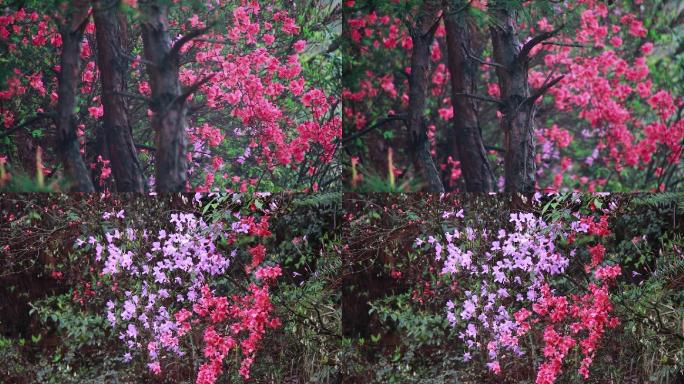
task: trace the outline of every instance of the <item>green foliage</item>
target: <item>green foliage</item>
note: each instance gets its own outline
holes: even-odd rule
[[[105,336],[106,323],[104,318],[98,314],[85,312],[75,306],[69,294],[56,296],[51,296],[30,304],[31,308],[29,314],[35,314],[42,324],[55,326],[58,333],[62,338],[65,349],[80,349],[84,347],[102,347],[102,340]],[[34,335],[39,339],[33,340],[36,344],[42,335]]]
[[[127,364],[121,360],[125,350],[116,334],[111,334],[108,322],[102,318],[106,307],[99,294],[101,289],[109,289],[117,281],[104,281],[102,288],[96,284],[102,279],[89,271],[94,262],[92,249],[74,250],[74,240],[86,233],[100,239],[109,224],[102,219],[102,213],[124,209],[127,223],[152,229],[168,225],[168,212],[192,211],[202,215],[206,221],[228,225],[235,221],[234,211],[258,218],[268,209],[270,237],[258,239],[268,248],[265,264],[279,263],[284,273],[271,290],[271,299],[283,326],[267,333],[251,371],[251,382],[301,382],[322,383],[339,382],[344,361],[341,350],[340,278],[343,268],[340,256],[340,238],[335,229],[340,222],[341,194],[245,194],[203,195],[196,205],[192,195],[128,196],[10,195],[4,196],[0,203],[0,244],[14,244],[9,253],[0,258],[0,310],[4,310],[6,298],[11,303],[9,308],[28,319],[24,324],[14,320],[7,324],[0,323],[0,333],[11,335],[0,339],[0,357],[8,363],[0,365],[0,383],[8,376],[13,383],[156,382],[160,380],[170,383],[191,382],[172,377],[153,377],[142,360],[135,358]],[[232,267],[215,285],[216,292],[229,296],[244,290],[244,265],[250,259],[244,248],[255,244],[250,238],[232,262]],[[73,299],[77,290],[82,298],[83,288],[89,282],[96,294],[83,301]],[[227,382],[242,383],[243,379],[236,374],[224,378]],[[217,245],[221,253],[235,247],[224,242]],[[195,343],[196,356],[201,355],[201,346]],[[58,280],[50,275],[57,271],[63,273]],[[13,220],[5,220],[11,213]]]
[[[7,338],[1,335],[0,336],[0,361],[3,361],[0,365],[0,377],[3,377],[7,380],[11,380],[20,384],[25,378],[25,368],[28,364],[25,357],[22,353],[23,346],[26,344],[24,339],[18,339]]]
[[[26,339],[0,337],[0,358],[3,362],[0,377],[14,383],[31,383],[35,382],[55,384],[65,383],[102,382],[118,378],[119,382],[126,383],[135,382],[130,374],[130,365],[123,365],[118,356],[120,352],[106,331],[106,323],[100,315],[81,306],[71,300],[71,294],[59,294],[45,297],[31,303],[30,313],[35,321],[32,328],[38,330]]]
[[[0,185],[0,193],[5,192],[13,193],[14,192],[30,193],[41,192],[53,192],[60,183],[58,181],[50,182],[47,187],[44,180],[42,182],[40,178],[33,178],[21,170],[13,171],[14,167],[8,170],[11,175],[11,177],[9,181],[3,185]]]
[[[342,362],[339,347],[341,320],[339,282],[342,265],[339,255],[340,238],[335,229],[340,221],[339,214],[342,197],[340,193],[322,193],[320,194],[242,195],[237,198],[245,206],[271,209],[270,230],[274,235],[263,241],[268,250],[267,258],[269,262],[278,263],[284,271],[279,283],[272,293],[272,299],[283,326],[267,336],[263,343],[270,348],[264,348],[251,370],[255,381],[270,382],[285,382],[292,380],[315,383],[329,383],[339,381]],[[236,201],[236,197],[217,196],[204,203],[212,207],[205,210],[205,216],[215,220],[225,216]],[[233,377],[234,382],[239,382],[239,378]]]
[[[432,313],[431,311],[419,310],[411,307],[411,298],[409,293],[396,295],[371,303],[370,314],[377,313],[379,319],[383,324],[392,325],[406,337],[405,343],[417,349],[427,346],[440,346],[443,342],[442,338],[449,333],[450,328],[447,319],[440,313]]]
[[[274,297],[274,305],[281,309],[280,314],[284,325],[282,331],[274,335],[270,343],[283,345],[281,350],[288,351],[277,356],[270,354],[261,363],[264,367],[264,377],[268,377],[277,382],[293,377],[313,383],[329,383],[339,379],[341,362],[337,345],[340,335],[341,314],[339,306],[339,292],[335,292],[331,284],[337,279],[341,266],[340,259],[336,257],[331,239],[326,239],[322,254],[318,258],[315,273],[307,276],[300,284],[294,283],[282,285]]]
[[[524,350],[539,350],[517,367],[505,366],[507,377],[489,375],[484,364],[476,359],[466,364],[461,359],[465,347],[445,320],[444,307],[447,297],[458,305],[469,282],[462,279],[451,283],[439,274],[439,267],[430,256],[416,256],[414,239],[427,232],[439,239],[441,233],[466,226],[493,229],[506,226],[509,212],[528,211],[544,217],[547,222],[567,222],[575,212],[596,216],[607,215],[612,235],[605,237],[606,259],[621,266],[623,275],[611,298],[623,325],[605,335],[607,341],[597,353],[591,371],[591,383],[628,382],[679,383],[682,377],[682,359],[684,351],[684,272],[681,195],[565,194],[541,196],[539,204],[532,206],[529,200],[521,196],[501,196],[405,194],[349,195],[345,204],[354,214],[344,235],[349,245],[348,257],[350,268],[358,277],[351,280],[354,288],[347,291],[351,301],[367,300],[370,319],[357,327],[367,326],[365,333],[349,331],[342,348],[347,365],[342,369],[349,376],[365,382],[390,383],[500,382],[532,383],[541,357],[542,339],[531,336],[520,342]],[[574,240],[573,246],[578,250],[565,274],[556,280],[553,288],[564,294],[584,294],[576,282],[589,278],[582,268],[589,258],[586,246],[594,243],[589,239]],[[567,370],[557,383],[579,383],[576,371]],[[443,219],[442,214],[464,208],[465,217],[451,221]],[[568,239],[558,239],[557,248],[567,247]],[[482,242],[476,239],[467,248],[478,248]]]
[[[658,384],[674,383],[684,375],[684,258],[681,253],[684,248],[684,240],[679,234],[673,237],[663,236],[660,240],[660,245],[655,256],[651,250],[649,260],[656,265],[646,274],[632,276],[638,280],[638,284],[625,283],[616,295],[619,310],[624,322],[625,334],[620,336],[622,345],[628,346],[623,352],[629,360],[629,365],[636,373],[632,373]]]
[[[635,204],[640,205],[644,205],[654,207],[676,206],[680,211],[684,211],[684,194],[680,193],[668,192],[663,193],[643,194],[639,198],[635,199]]]

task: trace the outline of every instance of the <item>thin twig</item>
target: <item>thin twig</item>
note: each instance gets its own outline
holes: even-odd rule
[[[477,95],[466,93],[454,93],[454,95],[458,95],[463,96],[474,99],[484,101],[495,103],[498,105],[503,105],[503,101],[493,98],[485,96]]]
[[[524,44],[517,58],[522,61],[529,59],[529,54],[534,47],[548,39],[554,36],[564,28],[564,25],[562,25],[557,28],[551,31],[541,33],[541,34],[537,35]]]
[[[186,99],[194,93],[203,85],[210,81],[216,74],[212,74],[196,82],[190,86],[180,95],[173,101],[175,102],[179,101],[184,103]]]
[[[361,136],[389,122],[398,120],[406,122],[406,115],[391,115],[387,117],[380,120],[374,124],[369,126],[362,130],[342,139],[343,144],[344,143],[352,141]]]
[[[1,139],[14,133],[40,120],[44,118],[54,118],[56,115],[53,113],[38,113],[37,115],[14,127],[0,134],[0,139]]]
[[[543,42],[542,45],[551,45],[567,47],[587,48],[589,48],[588,46],[577,43],[572,43],[552,42]]]
[[[117,91],[113,93],[120,96],[122,96],[127,97],[133,99],[141,100],[146,102],[150,104],[151,100],[149,97],[145,96],[144,95],[126,91]]]
[[[207,33],[213,25],[213,23],[203,28],[195,29],[191,31],[185,35],[175,42],[170,51],[167,57],[173,62],[177,62],[181,48],[192,40]]]
[[[566,75],[562,75],[557,77],[551,81],[545,84],[540,88],[532,95],[526,99],[523,103],[527,103],[532,104],[538,99],[546,93],[549,89],[562,80],[565,76]]]
[[[471,59],[483,65],[486,65],[505,69],[507,68],[503,65],[499,63],[493,62],[488,62],[472,54],[464,43],[462,43],[462,46],[467,56]]]

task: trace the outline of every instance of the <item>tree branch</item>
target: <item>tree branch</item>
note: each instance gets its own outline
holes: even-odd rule
[[[203,104],[189,105],[189,107],[187,112],[187,116],[191,116],[200,111],[201,110],[206,107],[206,104],[202,103]]]
[[[548,82],[541,87],[523,102],[523,103],[527,103],[532,104],[538,99],[542,96],[552,87],[560,81],[565,77],[565,75],[561,75],[552,80],[553,81]]]
[[[78,31],[84,31],[90,20],[93,11],[92,10],[92,9],[87,12],[87,13],[81,22],[75,25],[71,24],[73,28],[69,30],[70,34]],[[76,21],[75,19],[74,22]]]
[[[442,18],[441,14],[430,28],[422,37],[426,39],[432,40]]]
[[[566,43],[558,42],[552,41],[554,42],[543,42],[542,45],[552,45],[566,47],[589,48],[588,46],[582,44],[576,43]]]
[[[118,91],[113,93],[115,93],[115,94],[129,98],[141,100],[146,102],[148,103],[152,102],[150,98],[141,94],[134,93],[125,91]]]
[[[398,120],[406,122],[406,116],[402,114],[403,115],[391,115],[376,122],[376,123],[369,126],[364,129],[342,139],[342,142],[345,143],[352,141],[377,128],[389,122]]]
[[[501,100],[485,96],[469,94],[470,93],[454,93],[454,95],[463,96],[474,99],[484,101],[490,102],[494,103],[498,105],[502,105],[505,104]]]
[[[483,65],[486,65],[504,69],[506,69],[507,68],[503,65],[495,62],[488,62],[472,54],[464,43],[461,43],[463,49],[467,56],[471,59]]]
[[[133,56],[127,53],[121,52],[123,51],[118,51],[118,54],[131,62],[138,62],[146,65],[149,66],[157,67],[157,64],[153,62],[142,57],[139,57]]]
[[[518,60],[523,61],[529,59],[529,55],[532,49],[539,44],[550,38],[554,36],[564,28],[564,25],[561,26],[551,31],[541,33],[541,34],[537,35],[524,44],[518,56]]]
[[[14,127],[0,134],[0,140],[8,136],[44,118],[52,118],[56,117],[56,113],[38,113],[37,115]]]
[[[192,40],[207,33],[213,25],[212,23],[203,28],[194,29],[176,41],[169,52],[168,56],[168,60],[177,61],[179,57],[180,52],[184,45],[188,43]]]
[[[474,0],[469,0],[466,4],[457,9],[456,10],[445,13],[444,17],[454,15],[462,12],[466,10],[470,7]]]
[[[173,102],[183,102],[194,93],[203,85],[210,81],[217,74],[212,74],[196,82],[184,90],[182,94],[177,97]]]
[[[213,44],[217,44],[222,45],[231,44],[233,43],[227,40],[221,40],[206,38],[196,38],[195,41],[200,42],[208,43]]]

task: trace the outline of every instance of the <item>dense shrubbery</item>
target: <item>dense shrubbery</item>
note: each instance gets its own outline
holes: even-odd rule
[[[548,196],[536,202],[517,198],[447,195],[408,195],[374,197],[353,196],[346,203],[349,214],[345,232],[350,242],[346,260],[356,273],[348,278],[343,299],[343,329],[353,355],[347,368],[352,377],[374,376],[376,382],[580,382],[586,376],[593,382],[640,382],[675,383],[684,375],[684,349],[682,279],[681,195]],[[353,320],[365,312],[369,313],[362,322]]]
[[[335,158],[337,137],[341,136],[341,120],[338,109],[340,56],[335,46],[341,23],[341,6],[338,1],[188,1],[184,2],[99,0],[2,1],[0,5],[0,127],[0,189],[14,191],[50,190],[144,192],[150,190],[169,192],[224,190],[236,191],[261,190],[317,190],[336,186],[339,172]],[[37,174],[35,184],[26,181]]]
[[[361,0],[346,2],[347,21],[343,33],[345,60],[343,81],[345,154],[348,166],[347,186],[358,191],[426,191],[513,192],[673,190],[681,188],[682,140],[684,133],[682,90],[682,8],[675,0],[601,1],[592,0],[548,1],[488,0],[413,1],[409,0],[383,1]]]
[[[202,383],[247,380],[280,382],[292,377],[323,382],[337,378],[339,362],[334,345],[339,338],[339,310],[335,290],[340,269],[337,240],[334,231],[340,195],[325,195],[315,198],[294,195],[277,197],[245,195],[142,197],[127,200],[109,196],[70,197],[64,196],[4,195],[2,205],[3,224],[0,233],[3,245],[2,305],[0,353],[7,361],[0,376],[14,382],[84,382],[116,379],[125,382],[153,381]]]
[[[0,355],[5,363],[0,376],[10,382],[76,383],[115,380],[122,382],[338,382],[517,383],[630,382],[677,383],[684,373],[684,317],[683,196],[675,194],[641,195],[539,195],[529,199],[516,195],[346,195],[340,208],[340,194],[296,195],[166,195],[154,197],[3,195],[1,213]]]

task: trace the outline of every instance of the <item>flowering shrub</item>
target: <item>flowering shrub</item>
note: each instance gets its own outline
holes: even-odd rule
[[[125,212],[105,212],[103,218],[112,226],[105,235],[105,241],[101,242],[91,235],[87,240],[78,239],[78,246],[89,246],[94,250],[95,260],[102,263],[101,276],[108,286],[107,317],[110,325],[119,332],[119,339],[130,349],[124,356],[124,361],[130,361],[135,354],[145,356],[149,370],[160,375],[164,359],[181,358],[187,354],[182,337],[191,337],[192,332],[202,332],[204,342],[203,355],[207,362],[200,367],[197,383],[212,383],[221,375],[224,359],[230,351],[239,349],[243,356],[238,373],[249,379],[249,369],[253,361],[261,339],[267,328],[276,328],[280,321],[271,314],[273,308],[270,302],[268,285],[280,275],[279,266],[263,266],[264,254],[254,258],[250,267],[254,270],[255,282],[250,284],[245,295],[215,296],[210,287],[211,282],[226,273],[238,250],[234,249],[226,256],[219,247],[221,239],[234,243],[238,235],[269,236],[267,220],[256,222],[253,217],[239,217],[227,231],[219,224],[210,224],[190,213],[171,213],[169,222],[172,228],[155,230],[127,226],[120,229]]]
[[[548,223],[533,213],[510,213],[509,224],[512,229],[501,228],[497,231],[460,226],[437,237],[417,238],[415,246],[422,252],[432,248],[436,261],[442,264],[441,273],[451,279],[457,287],[457,297],[446,302],[446,316],[451,326],[458,330],[458,337],[466,348],[461,360],[468,362],[478,353],[486,357],[488,370],[500,375],[504,359],[514,362],[526,353],[520,342],[521,337],[529,333],[541,333],[545,345],[543,349],[544,362],[538,367],[536,384],[554,383],[573,348],[577,348],[583,356],[578,369],[579,374],[586,379],[593,359],[607,327],[614,328],[619,324],[619,318],[609,316],[613,308],[608,293],[609,287],[621,272],[620,265],[607,265],[604,260],[605,248],[599,241],[610,234],[606,214],[595,221],[593,215],[585,216],[578,214],[569,222]],[[586,286],[584,294],[559,295],[552,287],[573,263],[577,264],[580,259],[578,255],[588,240],[597,239],[596,245],[586,247],[591,260],[584,265],[585,272],[593,273],[593,281]],[[458,221],[464,215],[462,210],[457,213],[445,212],[442,217]],[[558,246],[566,239],[563,247]]]
[[[341,14],[311,4],[291,12],[288,2],[230,1],[216,1],[208,3],[171,4],[169,19],[172,43],[176,43],[184,36],[196,34],[178,53],[183,58],[178,75],[181,87],[195,89],[188,97],[190,109],[195,111],[187,115],[187,149],[183,146],[184,159],[189,162],[187,190],[206,191],[219,189],[243,192],[267,183],[274,188],[304,190],[314,183],[302,181],[307,175],[315,179],[329,171],[336,149],[334,141],[341,136],[341,119],[335,112],[336,100],[333,75],[335,53],[317,54],[306,46],[329,44],[329,38],[310,32],[307,23],[330,22]],[[50,117],[60,98],[58,86],[59,60],[63,44],[57,23],[66,16],[52,6],[39,4],[18,5],[2,0],[0,18],[0,41],[7,51],[2,74],[8,78],[0,87],[0,122],[10,138],[21,135],[23,129]],[[109,151],[92,144],[103,139],[96,129],[106,117],[101,80],[102,62],[98,66],[97,32],[94,20],[89,13],[79,56],[84,68],[78,77],[76,115],[77,135],[86,164],[95,164],[102,169],[101,182],[109,176]],[[126,108],[134,133],[147,132],[156,102],[152,101],[151,75],[146,71],[147,60],[133,52],[141,52],[139,25],[145,17],[137,1],[127,1],[110,12],[121,12],[122,28],[131,33],[132,49],[119,58],[126,70],[126,99],[131,108]],[[143,163],[154,164],[155,148],[145,141],[137,142],[139,153],[132,153]],[[25,149],[0,146],[0,157],[19,167]],[[61,149],[50,152],[46,159],[50,165],[56,161]],[[29,139],[39,141],[45,132],[36,128]],[[291,176],[304,168],[298,186]],[[326,75],[311,71],[313,67],[330,69]],[[145,175],[148,187],[155,185],[151,175]],[[331,27],[320,24],[315,29],[326,30]],[[113,177],[118,173],[113,161]],[[103,190],[110,186],[94,184]]]
[[[285,382],[293,377],[306,382],[329,382],[338,377],[341,360],[336,360],[340,341],[339,275],[339,239],[332,231],[340,194],[308,195],[289,194],[223,195],[189,195],[163,194],[154,197],[116,194],[4,194],[0,201],[0,357],[4,362],[0,371],[0,383],[78,383],[102,381],[102,377],[116,377],[119,382],[194,382],[201,376],[206,383],[216,377],[216,382]],[[187,293],[194,287],[196,297],[190,300]],[[148,347],[158,354],[152,361]],[[225,267],[218,275],[212,269]]]
[[[469,57],[463,64],[474,80],[467,88],[486,150],[480,156],[487,157],[498,183],[494,190],[502,190],[504,180],[501,174],[507,151],[499,124],[502,119],[502,94],[496,73],[508,63],[497,62],[492,44],[487,36],[501,6],[512,8],[514,33],[520,46],[545,33],[551,36],[531,49],[528,84],[532,93],[557,78],[558,82],[536,101],[540,108],[531,132],[536,141],[534,162],[537,168],[535,189],[547,192],[563,190],[661,190],[674,187],[665,175],[681,172],[684,120],[675,112],[684,105],[676,83],[669,78],[657,81],[659,74],[652,71],[654,39],[661,33],[655,29],[658,24],[644,10],[660,7],[660,1],[617,1],[574,0],[559,2],[496,2],[452,1],[459,25],[467,25],[474,45],[458,35],[458,45],[463,44]],[[379,145],[394,147],[398,168],[410,170],[411,149],[399,128],[411,108],[410,79],[416,26],[421,17],[433,17],[419,5],[431,3],[435,28],[425,60],[427,74],[425,119],[429,120],[425,131],[433,159],[446,190],[463,190],[463,174],[452,172],[455,143],[471,140],[454,131],[452,124],[467,113],[454,108],[459,101],[451,92],[452,81],[449,69],[449,42],[444,20],[450,14],[436,2],[389,1],[378,4],[367,1],[346,1],[348,16],[344,35],[350,62],[343,86],[345,133],[363,133],[365,139],[349,142],[350,155],[369,169],[384,169],[384,160],[372,150]],[[620,174],[619,180],[608,178],[605,174]],[[417,177],[404,170],[400,176]],[[648,173],[646,169],[656,170],[655,176]]]
[[[471,353],[481,348],[478,327],[488,334],[489,341],[481,344],[486,346],[491,366],[498,366],[497,358],[500,349],[506,348],[517,354],[521,354],[516,337],[517,326],[503,302],[510,298],[518,303],[535,301],[540,297],[546,275],[556,275],[562,273],[568,265],[568,259],[560,255],[555,249],[554,240],[563,234],[557,226],[548,224],[529,213],[513,213],[510,218],[516,229],[510,233],[500,228],[497,233],[466,227],[462,233],[459,229],[444,234],[446,241],[445,247],[432,236],[427,241],[435,250],[435,259],[441,261],[444,248],[447,252],[442,273],[457,276],[463,287],[481,285],[475,292],[468,290],[464,291],[465,299],[459,309],[452,300],[447,303],[447,317],[452,326],[465,329],[458,336],[470,350],[464,355],[464,361],[470,361]]]

